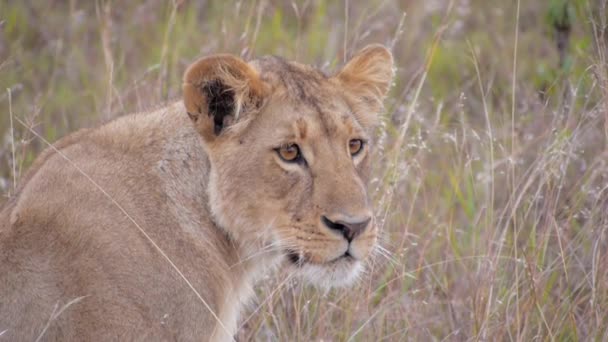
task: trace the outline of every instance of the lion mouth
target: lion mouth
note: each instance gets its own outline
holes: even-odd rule
[[[313,262],[309,260],[301,253],[292,250],[288,250],[286,254],[289,261],[294,265],[300,267],[306,264],[325,265],[331,265],[336,263],[345,261],[350,262],[356,261],[356,258],[350,254],[348,250],[345,253],[338,257],[333,259],[326,262],[320,263]]]
[[[304,258],[301,254],[296,252],[292,250],[288,250],[287,253],[287,257],[289,261],[293,264],[297,266],[301,266],[304,262],[305,259]]]

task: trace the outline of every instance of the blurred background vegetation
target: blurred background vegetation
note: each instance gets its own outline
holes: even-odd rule
[[[95,125],[130,112],[149,110],[180,99],[181,73],[196,57],[225,51],[251,59],[269,53],[315,65],[329,72],[336,69],[355,51],[368,43],[384,43],[394,51],[397,75],[378,134],[379,140],[375,176],[370,188],[375,199],[378,221],[383,225],[383,244],[357,288],[322,292],[298,282],[269,276],[259,287],[256,301],[243,316],[238,340],[358,340],[362,341],[439,340],[608,340],[608,151],[606,147],[608,128],[607,0],[490,1],[480,0],[205,1],[181,0],[112,1],[0,0],[0,204],[14,194],[15,184],[46,144],[32,135],[33,130],[52,142],[74,130]]]

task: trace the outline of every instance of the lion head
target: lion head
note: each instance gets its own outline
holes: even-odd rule
[[[392,82],[393,62],[390,52],[382,46],[374,45],[362,49],[337,74],[329,76],[314,68],[274,57],[266,57],[248,62],[231,55],[217,55],[204,58],[191,65],[185,73],[183,86],[185,107],[202,140],[211,165],[208,189],[210,209],[217,225],[250,254],[267,253],[279,256],[314,283],[325,286],[339,286],[351,283],[362,270],[364,262],[376,245],[378,232],[367,190],[373,141],[373,132],[383,100]]]

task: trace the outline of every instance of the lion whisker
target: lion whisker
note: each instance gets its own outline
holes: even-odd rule
[[[397,259],[393,257],[391,252],[386,249],[379,244],[376,244],[373,251],[379,255],[385,258],[395,266],[397,266],[401,264]]]
[[[248,261],[265,254],[270,254],[270,253],[283,251],[284,250],[283,246],[270,244],[270,245],[265,246],[261,249],[243,259],[239,259],[239,261],[233,264],[229,267],[231,269]]]

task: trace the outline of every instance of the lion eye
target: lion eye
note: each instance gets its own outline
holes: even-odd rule
[[[300,150],[297,144],[288,144],[283,146],[282,146],[278,149],[278,153],[281,159],[287,162],[294,162],[298,161],[301,157]]]
[[[361,152],[361,151],[363,148],[364,143],[363,142],[361,139],[354,139],[349,141],[349,150],[352,156],[354,156]]]

